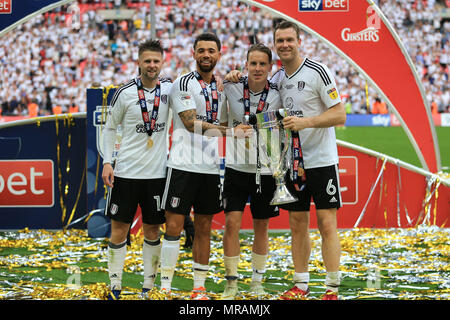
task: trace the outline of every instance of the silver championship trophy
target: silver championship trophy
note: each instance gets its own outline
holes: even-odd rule
[[[285,112],[283,108],[275,111],[268,111],[250,115],[248,123],[254,126],[257,132],[258,147],[262,152],[266,161],[261,161],[261,163],[269,168],[276,183],[276,189],[270,205],[279,205],[297,201],[298,199],[289,192],[285,184],[285,176],[289,166],[287,154],[291,140],[291,131],[283,127],[282,122]]]

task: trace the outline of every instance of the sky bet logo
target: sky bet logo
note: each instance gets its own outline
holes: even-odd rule
[[[49,159],[43,160],[0,160],[0,207],[52,207],[54,204],[54,186],[53,161]]]
[[[299,11],[304,12],[316,12],[320,11],[329,12],[345,12],[349,10],[349,0],[299,0]]]
[[[12,0],[0,0],[0,14],[11,14],[12,10]]]

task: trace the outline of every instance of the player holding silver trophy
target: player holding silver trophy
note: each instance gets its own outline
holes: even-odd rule
[[[269,168],[276,182],[276,189],[270,205],[277,205],[289,203],[297,201],[297,198],[292,195],[288,190],[285,184],[285,176],[290,164],[288,153],[292,137],[291,131],[283,126],[282,120],[286,114],[285,109],[279,109],[274,111],[269,111],[257,114],[251,114],[249,117],[249,123],[255,127],[259,149],[263,151],[262,156],[259,156],[259,161]],[[301,149],[298,147],[298,155],[301,156]],[[296,165],[303,169],[302,162]]]

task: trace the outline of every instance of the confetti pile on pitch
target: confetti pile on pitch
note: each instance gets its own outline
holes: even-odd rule
[[[339,232],[342,247],[341,264],[342,284],[340,290],[340,299],[450,299],[449,239],[450,230],[433,226],[420,226],[412,229],[363,229],[343,230]],[[41,271],[61,271],[68,280],[93,272],[102,272],[107,274],[106,263],[106,239],[90,239],[85,230],[50,231],[25,229],[17,232],[4,232],[0,234],[0,299],[104,299],[108,289],[106,283],[93,283],[76,285],[76,281],[54,281],[43,276]],[[281,293],[292,286],[293,266],[290,251],[291,238],[289,232],[271,236],[265,284],[268,295],[257,297],[242,290],[237,299],[278,299]],[[319,299],[324,290],[325,269],[322,262],[320,247],[321,241],[319,231],[311,231],[312,250],[310,263],[311,283],[311,299]],[[222,231],[213,231],[209,281],[224,285]],[[240,286],[247,286],[251,279],[251,252],[252,234],[241,240],[241,260],[239,264],[240,280]],[[132,245],[129,247],[125,264],[125,272],[142,274],[142,236],[132,237]],[[192,252],[181,250],[177,276],[192,279]],[[122,299],[141,299],[140,289],[129,287],[124,284]],[[188,299],[190,292],[174,288],[171,299]],[[156,287],[149,295],[151,299],[164,299],[169,298],[161,294]],[[211,291],[211,299],[220,299],[220,292]],[[91,261],[93,265],[80,268],[81,262]],[[9,254],[1,254],[8,249]]]

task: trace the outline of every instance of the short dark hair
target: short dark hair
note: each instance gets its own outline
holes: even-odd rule
[[[209,32],[206,33],[201,34],[195,39],[194,44],[194,49],[195,51],[198,42],[201,41],[211,41],[216,42],[218,49],[219,52],[221,49],[221,44],[220,40],[217,36],[216,34]]]
[[[258,44],[253,44],[249,49],[247,53],[247,61],[248,61],[250,53],[254,51],[259,51],[267,54],[267,55],[269,59],[269,63],[272,63],[272,51],[268,47],[261,43],[256,43]]]
[[[273,39],[275,42],[275,37],[276,31],[280,29],[284,29],[293,28],[297,35],[297,39],[301,38],[300,37],[300,29],[298,25],[297,24],[290,21],[284,20],[283,20],[278,24],[277,24],[274,30],[273,35]]]
[[[145,51],[151,51],[160,52],[162,56],[163,54],[164,56],[164,50],[160,41],[158,40],[156,40],[150,39],[146,41],[139,44],[138,52],[139,56]]]

